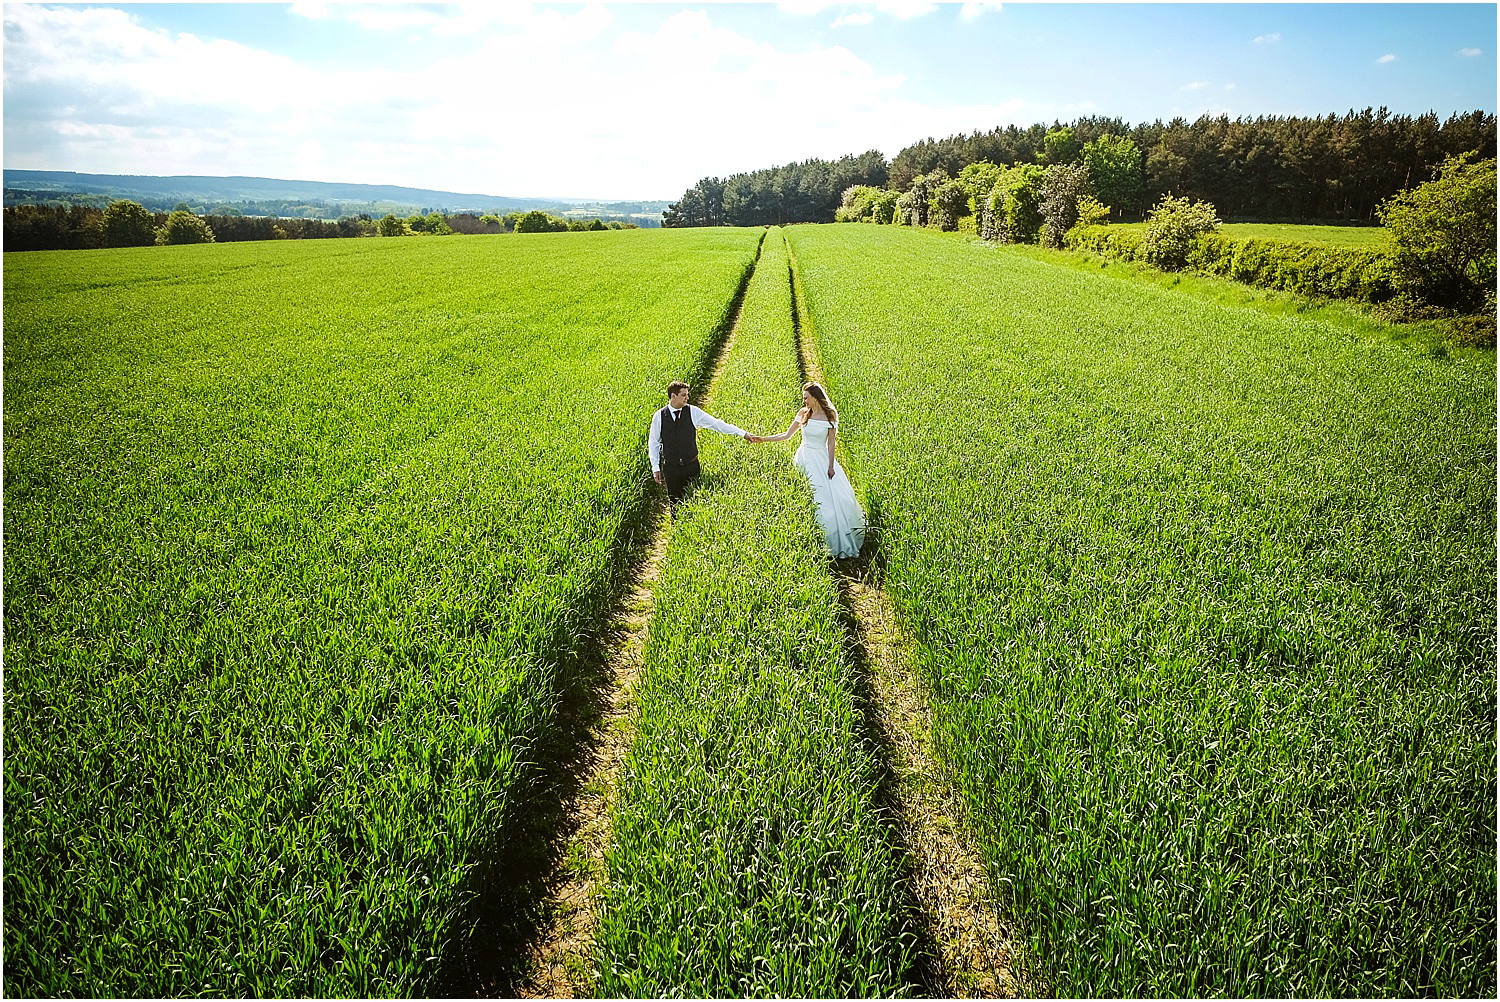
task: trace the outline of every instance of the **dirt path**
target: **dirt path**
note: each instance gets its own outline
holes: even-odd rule
[[[668,526],[664,505],[657,505],[648,529],[648,544],[632,566],[628,591],[607,626],[608,652],[603,709],[594,731],[582,782],[564,813],[575,822],[560,863],[559,884],[547,906],[550,922],[530,953],[530,982],[518,989],[519,997],[558,998],[588,997],[593,980],[591,951],[596,914],[595,899],[605,874],[604,857],[610,842],[609,810],[634,728],[635,706],[634,694],[652,611],[652,593],[667,546]]]

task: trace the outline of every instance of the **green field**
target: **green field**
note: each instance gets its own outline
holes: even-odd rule
[[[665,382],[700,367],[755,250],[756,232],[658,234],[631,232],[443,242],[353,241],[14,255],[5,260],[5,980],[13,994],[422,994],[462,985],[489,961],[469,938],[477,910],[519,908],[506,884],[525,851],[538,749],[554,738],[559,702],[585,684],[586,638],[614,593],[623,545],[644,501],[641,429]]]
[[[1486,995],[1495,985],[1495,372],[1493,356],[1442,360],[1295,317],[1264,316],[923,232],[849,226],[795,228],[792,243],[825,371],[845,410],[851,466],[879,516],[887,585],[917,640],[917,654],[937,695],[940,745],[968,799],[993,867],[1059,992],[1110,995]]]
[[[843,416],[839,453],[871,515],[874,557],[935,700],[936,744],[1003,901],[1043,982],[1060,995],[1482,995],[1495,993],[1495,359],[1492,351],[1436,354],[1297,314],[1276,313],[903,227],[800,226],[785,230],[661,230],[417,240],[353,240],[14,254],[5,257],[4,972],[9,995],[463,995],[516,980],[558,804],[549,771],[577,752],[576,716],[599,681],[600,633],[651,505],[643,433],[669,379],[701,382],[744,297],[708,410],[762,434],[784,428],[799,399],[787,248],[806,310],[804,328]],[[626,995],[901,995],[927,992],[898,842],[876,796],[879,766],[833,578],[789,444],[757,446],[705,434],[705,477],[668,526],[594,947],[596,992]]]

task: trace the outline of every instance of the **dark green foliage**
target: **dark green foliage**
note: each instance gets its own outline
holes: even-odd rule
[[[985,202],[979,234],[986,239],[1009,243],[1036,243],[1044,220],[1040,208],[1042,179],[1047,169],[1037,164],[1019,164],[1004,171]]]
[[[1235,239],[1216,232],[1199,238],[1188,251],[1186,266],[1198,272],[1230,278],[1247,284],[1315,297],[1349,299],[1379,304],[1395,294],[1395,275],[1391,256],[1384,251],[1262,239]]]
[[[897,212],[902,224],[909,226],[922,227],[933,221],[934,205],[939,188],[950,180],[948,174],[940,168],[932,172],[914,179],[910,188],[896,199]]]
[[[159,245],[176,245],[214,242],[214,233],[203,218],[186,209],[175,209],[168,216],[164,223],[155,230],[155,242]]]
[[[1105,257],[1126,261],[1143,260],[1143,233],[1141,229],[1104,225],[1076,226],[1064,235],[1064,246],[1068,249],[1090,252]]]
[[[1041,160],[1048,166],[1056,166],[1070,164],[1076,161],[1080,155],[1082,144],[1079,138],[1069,126],[1059,126],[1051,129],[1044,136]]]
[[[1087,169],[1091,193],[1104,204],[1122,214],[1137,212],[1144,184],[1143,169],[1143,156],[1133,140],[1127,136],[1115,136],[1106,134],[1084,146],[1081,155],[1082,163]]]
[[[1184,267],[1251,285],[1309,296],[1383,303],[1396,296],[1396,278],[1391,254],[1381,249],[1330,245],[1303,241],[1234,237],[1218,231],[1193,238],[1184,257]],[[1078,226],[1066,233],[1064,245],[1069,249],[1089,252],[1108,258],[1127,261],[1146,261],[1144,230],[1113,225]]]
[[[103,246],[102,210],[94,207],[80,206],[48,206],[22,205],[4,208],[4,251],[83,249]],[[149,213],[147,219],[147,243],[151,242]]]
[[[879,224],[891,224],[896,217],[898,194],[890,190],[869,185],[855,185],[845,190],[841,198],[841,204],[835,215],[835,222],[867,222]]]
[[[1044,220],[1038,239],[1042,245],[1056,248],[1062,246],[1063,235],[1077,223],[1079,199],[1089,194],[1090,182],[1088,170],[1084,165],[1071,163],[1048,167],[1040,182],[1038,208]]]
[[[521,215],[516,221],[513,232],[520,233],[565,232],[568,228],[568,221],[539,210],[532,210]]]
[[[882,153],[872,150],[862,154],[846,156],[834,161],[810,160],[724,178],[704,178],[664,211],[662,226],[757,226],[804,222],[833,222],[844,192],[853,185],[882,186],[888,178],[888,168]]]
[[[1496,155],[1496,120],[1492,112],[1476,111],[1441,119],[1430,113],[1414,117],[1368,108],[1360,112],[1312,117],[1264,117],[1236,119],[1208,116],[1131,126],[1119,119],[1090,117],[1051,127],[1054,132],[1066,127],[1085,149],[1106,135],[1130,140],[1142,157],[1140,199],[1116,204],[1099,196],[1118,211],[1152,204],[1168,193],[1213,203],[1226,218],[1316,218],[1373,220],[1380,201],[1430,175],[1443,158],[1475,150],[1482,158]],[[1045,157],[1047,126],[1039,124],[1024,128],[1012,126],[918,143],[899,152],[890,163],[890,187],[904,191],[914,177],[940,167],[955,176],[969,163],[984,161],[999,164],[1034,163]]]
[[[1428,302],[1462,312],[1478,311],[1496,283],[1496,159],[1473,160],[1470,155],[1446,159],[1431,181],[1392,197],[1379,208],[1382,221],[1393,237],[1395,270],[1402,287]]]
[[[121,200],[112,202],[103,212],[102,225],[104,245],[110,247],[148,246],[156,242],[156,231],[159,224],[158,219],[136,202]]]
[[[969,213],[969,193],[967,187],[956,179],[948,179],[938,184],[932,195],[931,201],[930,216],[942,231],[951,232],[957,228],[958,220]]]

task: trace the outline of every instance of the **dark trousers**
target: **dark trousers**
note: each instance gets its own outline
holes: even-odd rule
[[[689,482],[699,474],[700,470],[699,464],[695,462],[679,464],[663,464],[662,469],[664,483],[669,501],[674,505],[681,501],[685,489]]]

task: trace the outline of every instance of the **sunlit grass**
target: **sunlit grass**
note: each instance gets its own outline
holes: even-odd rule
[[[851,475],[866,484],[883,533],[888,588],[918,641],[917,657],[935,690],[939,749],[958,774],[994,873],[1058,993],[1100,995],[1492,995],[1495,988],[1495,374],[1493,354],[1442,358],[1292,314],[1276,316],[930,233],[878,227],[800,227],[790,230],[824,369],[848,422]]]
[[[8,992],[26,995],[400,995],[438,992],[464,963],[471,908],[526,813],[536,754],[621,566],[618,538],[644,504],[640,425],[666,382],[701,358],[752,256],[757,234],[725,231],[650,235],[629,232],[452,240],[303,242],[6,255],[5,297],[5,973]]]

